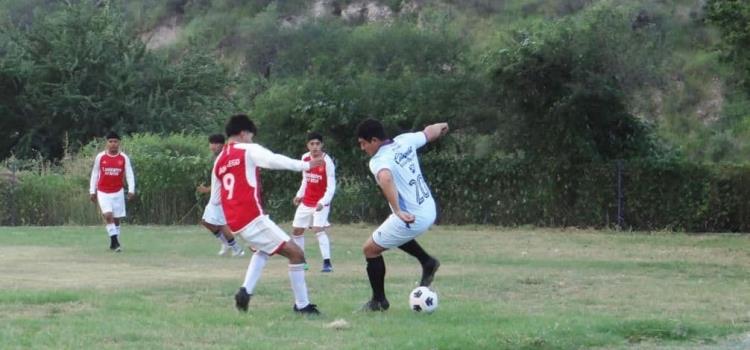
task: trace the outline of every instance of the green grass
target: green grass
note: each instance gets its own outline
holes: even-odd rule
[[[740,235],[639,234],[581,230],[503,229],[484,227],[438,226],[420,239],[424,247],[443,261],[433,287],[440,294],[440,307],[432,316],[409,311],[406,297],[420,275],[416,261],[399,251],[385,253],[387,266],[386,289],[393,307],[385,313],[354,312],[370,296],[360,246],[374,227],[365,225],[337,225],[331,230],[335,273],[319,273],[320,258],[314,235],[307,235],[308,258],[311,268],[307,275],[311,298],[323,311],[323,316],[305,318],[294,315],[285,261],[279,257],[271,258],[246,315],[234,311],[232,296],[243,279],[248,258],[217,257],[218,242],[200,227],[186,226],[123,226],[124,253],[110,254],[104,227],[0,227],[0,348],[109,349],[240,349],[574,349],[587,348],[610,349],[741,349],[750,346],[744,334],[750,331],[750,239]],[[338,330],[326,327],[336,319],[345,319],[350,327]]]

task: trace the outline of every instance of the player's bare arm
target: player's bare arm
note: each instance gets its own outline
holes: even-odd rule
[[[398,203],[398,195],[395,184],[392,177],[391,171],[387,169],[383,169],[378,172],[377,176],[378,184],[381,188],[385,197],[392,209],[393,213],[406,223],[412,223],[415,221],[415,217],[410,213],[401,210]]]
[[[431,142],[443,136],[448,133],[449,127],[447,123],[437,123],[427,126],[423,131],[427,137],[427,142]]]
[[[207,194],[211,192],[211,189],[203,184],[200,184],[200,185],[196,187],[196,192],[203,194]]]

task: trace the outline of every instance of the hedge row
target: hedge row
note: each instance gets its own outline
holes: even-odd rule
[[[440,224],[472,224],[601,227],[614,227],[618,222],[618,167],[616,162],[583,164],[531,163],[501,158],[472,159],[431,153],[422,158],[422,168],[438,203]],[[625,228],[640,230],[672,230],[694,232],[750,232],[750,165],[710,165],[673,161],[644,159],[621,162],[622,215]],[[203,137],[175,135],[164,138],[151,135],[139,135],[125,141],[136,172],[139,198],[128,204],[128,222],[143,224],[198,223],[206,198],[195,193],[195,185],[207,182],[211,159]],[[7,168],[0,177],[0,224],[41,225],[74,224],[99,224],[95,206],[87,200],[89,166],[97,147],[89,146],[78,156],[56,169],[24,168],[16,174],[18,180],[14,181]],[[341,171],[330,220],[337,222],[380,222],[388,213],[388,208],[372,178],[357,171]],[[280,171],[263,171],[264,202],[268,211],[277,222],[291,221],[294,211],[291,200],[299,184],[300,174]],[[360,163],[347,170],[365,170],[365,159]]]

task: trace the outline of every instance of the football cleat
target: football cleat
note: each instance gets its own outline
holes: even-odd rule
[[[428,262],[423,265],[423,270],[422,277],[420,282],[420,286],[428,287],[433,282],[434,278],[436,272],[440,266],[440,262],[435,258],[431,258]]]
[[[390,305],[387,299],[384,299],[380,301],[372,299],[368,301],[361,307],[361,311],[385,311],[389,309]]]
[[[247,293],[246,288],[242,287],[241,287],[235,295],[235,305],[238,310],[243,312],[247,312],[250,299],[251,299],[252,295]]]
[[[331,272],[333,272],[333,268],[331,263],[324,263],[322,268],[321,271],[322,272],[326,273]]]
[[[239,248],[235,250],[233,248],[231,256],[234,257],[241,257],[245,255],[245,251],[241,248]]]
[[[299,314],[314,315],[319,315],[320,313],[315,304],[309,303],[308,305],[303,308],[299,309],[295,304],[293,307],[294,312]]]
[[[230,248],[228,245],[222,244],[220,251],[218,253],[219,256],[223,256],[227,254],[230,250]]]

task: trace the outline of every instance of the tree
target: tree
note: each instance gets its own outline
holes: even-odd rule
[[[651,154],[656,148],[646,123],[629,112],[627,104],[629,93],[635,88],[648,82],[649,71],[658,64],[654,41],[647,29],[631,29],[628,13],[621,9],[599,7],[586,11],[580,16],[564,19],[541,25],[531,31],[519,31],[497,55],[497,65],[493,75],[494,85],[503,114],[499,126],[504,146],[510,150],[521,151],[528,157],[541,159],[552,158],[573,163],[586,161],[636,157]]]
[[[750,45],[750,4],[749,2],[742,0],[708,0],[705,6],[706,10],[706,19],[720,29],[722,38],[721,47],[723,51],[725,59],[732,63],[737,67],[740,74],[740,83],[744,86],[747,91],[750,91],[750,59],[750,53],[747,49]]]
[[[30,25],[5,24],[0,35],[6,38],[0,46],[0,110],[3,114],[0,131],[0,159],[12,152],[24,158],[38,152],[47,158],[59,158],[63,155],[66,138],[72,150],[111,129],[126,133],[141,131],[164,132],[176,130],[216,130],[233,105],[224,92],[233,85],[224,69],[207,53],[200,51],[189,53],[172,61],[148,51],[124,20],[105,1],[103,7],[82,1],[81,4],[63,6],[48,13],[37,13]]]

